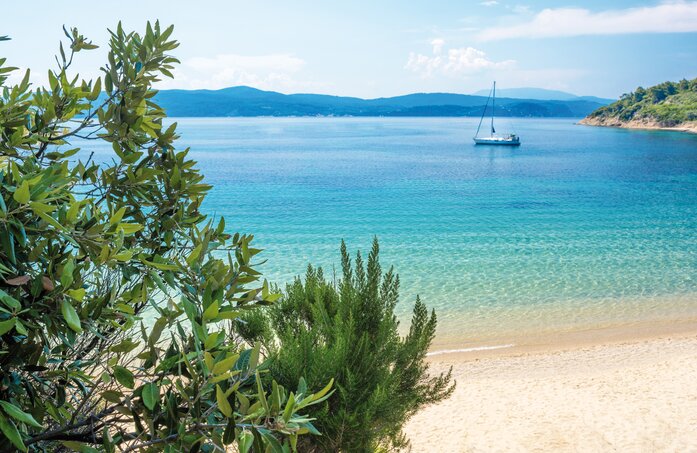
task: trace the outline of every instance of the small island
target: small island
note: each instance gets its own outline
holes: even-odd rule
[[[652,129],[666,129],[697,133],[697,78],[690,80],[684,79],[678,82],[665,82],[649,88],[638,87],[634,92],[622,95],[619,100],[609,105],[599,108],[582,120],[579,124],[612,127]]]

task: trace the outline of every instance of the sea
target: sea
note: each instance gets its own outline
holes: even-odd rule
[[[405,330],[417,295],[436,313],[439,321],[435,344],[444,349],[475,344],[493,347],[544,333],[584,330],[646,322],[697,319],[697,135],[670,131],[613,129],[578,125],[578,119],[498,119],[498,128],[520,135],[521,147],[475,146],[472,140],[479,118],[311,118],[177,118],[180,148],[188,147],[212,189],[202,209],[211,216],[225,216],[228,231],[254,234],[254,245],[262,249],[260,269],[268,280],[281,286],[304,274],[308,264],[322,267],[328,278],[340,277],[340,241],[344,239],[350,251],[368,254],[374,237],[378,237],[383,270],[393,265],[401,280],[401,298],[396,311]]]

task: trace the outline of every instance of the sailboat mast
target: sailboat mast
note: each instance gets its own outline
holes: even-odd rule
[[[492,108],[491,127],[491,133],[492,137],[495,133],[494,124],[494,117],[495,101],[495,97],[496,83],[494,80],[493,85],[493,89]]]

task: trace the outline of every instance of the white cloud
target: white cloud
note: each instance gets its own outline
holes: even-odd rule
[[[499,2],[495,0],[488,0],[480,2],[480,5],[486,6],[488,7],[497,5]]]
[[[417,73],[425,78],[435,75],[458,76],[464,76],[474,74],[489,69],[509,68],[514,66],[516,62],[513,60],[508,60],[497,62],[490,60],[483,51],[470,47],[448,49],[447,54],[443,54],[443,47],[445,43],[442,39],[432,40],[433,50],[433,55],[430,56],[411,52],[407,62],[405,68]]]
[[[431,40],[431,44],[433,49],[433,53],[436,55],[441,54],[445,41],[442,39],[438,38]]]
[[[297,80],[297,75],[305,65],[305,60],[289,54],[275,54],[255,56],[251,56],[232,54],[224,54],[213,57],[197,57],[184,60],[174,73],[174,80],[166,79],[158,84],[158,88],[163,89],[175,88],[192,89],[218,89],[232,86],[245,85],[267,90],[290,91],[320,89],[326,87],[322,84]]]
[[[593,12],[587,9],[571,8],[543,9],[529,22],[485,29],[476,36],[481,40],[498,40],[516,38],[564,37],[586,35],[602,35],[640,33],[660,33],[697,32],[697,1],[678,1],[659,4],[655,6]]]

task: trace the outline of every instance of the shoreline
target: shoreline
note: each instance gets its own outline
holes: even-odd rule
[[[681,319],[667,319],[647,320],[621,324],[589,327],[523,336],[503,336],[499,338],[481,341],[459,342],[440,342],[427,353],[428,361],[433,362],[449,360],[472,360],[485,357],[498,357],[534,353],[547,353],[581,349],[587,347],[627,343],[651,340],[671,336],[697,335],[697,317],[689,317]]]
[[[558,342],[541,341],[524,346],[428,356],[431,374],[446,372],[451,367],[457,387],[449,399],[423,409],[408,421],[403,431],[412,441],[412,451],[468,452],[473,451],[691,451],[695,448],[694,433],[697,426],[697,320],[619,327],[570,334],[557,338]]]
[[[446,351],[488,355],[553,347],[588,345],[612,341],[637,339],[697,330],[697,293],[637,297],[609,298],[593,300],[581,299],[552,303],[489,307],[468,312],[439,312],[439,329],[429,351],[433,355],[444,355]]]
[[[609,127],[625,129],[648,130],[661,130],[697,134],[697,121],[692,121],[679,124],[681,125],[670,127],[666,127],[655,121],[649,120],[641,120],[623,121],[616,118],[609,118],[601,119],[586,117],[577,123],[581,125],[601,127]]]

